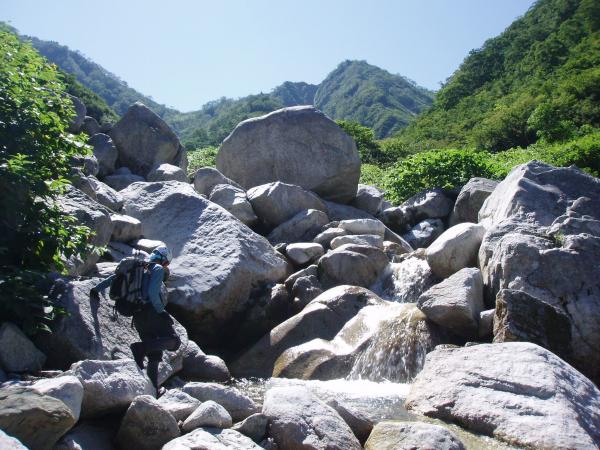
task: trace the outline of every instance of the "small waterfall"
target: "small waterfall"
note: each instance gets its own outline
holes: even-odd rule
[[[425,320],[424,314],[412,303],[389,305],[397,310],[394,314],[391,309],[389,319],[381,323],[378,331],[374,334],[366,348],[362,350],[356,359],[348,378],[353,379],[367,379],[373,381],[382,381],[405,382],[411,380],[422,369],[426,354],[437,344],[434,334]]]
[[[420,295],[437,281],[426,261],[413,255],[400,262],[396,263],[390,263],[387,267],[385,272],[371,289],[374,292],[383,299],[403,303],[416,302]]]

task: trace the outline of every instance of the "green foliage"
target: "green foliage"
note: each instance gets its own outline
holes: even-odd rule
[[[540,139],[549,142],[560,142],[570,139],[583,125],[600,126],[600,3],[596,0],[538,0],[523,17],[517,20],[500,35],[487,41],[481,49],[473,50],[437,94],[433,107],[422,115],[399,134],[398,139],[408,147],[419,151],[450,147],[472,147],[494,151],[505,150],[517,146],[526,147]]]
[[[219,148],[212,146],[207,146],[209,147],[199,148],[192,151],[188,151],[188,176],[193,177],[195,173],[199,168],[206,167],[216,167],[216,156]]]
[[[96,119],[99,124],[111,124],[116,122],[119,118],[115,112],[111,109],[101,97],[79,83],[73,75],[63,72],[62,73],[62,78],[68,93],[78,98],[86,105],[87,111],[87,115]]]
[[[2,256],[0,266],[0,316],[19,324],[29,333],[45,327],[55,312],[38,289],[44,278],[43,274],[51,270],[64,270],[64,259],[91,249],[88,244],[89,229],[76,225],[74,218],[61,212],[54,200],[69,182],[70,158],[88,152],[82,137],[67,133],[68,124],[74,115],[73,105],[65,93],[65,88],[55,67],[50,65],[29,45],[20,43],[14,35],[7,32],[0,32],[0,190],[3,194],[0,198],[0,252]]]
[[[383,183],[382,182],[385,176],[386,170],[377,165],[373,164],[361,164],[361,171],[359,183],[374,186],[382,187]]]
[[[359,123],[373,129],[376,137],[381,138],[390,136],[398,131],[414,120],[415,116],[431,105],[433,96],[432,92],[418,86],[413,82],[399,75],[394,75],[380,68],[370,65],[364,61],[344,61],[320,84],[314,99],[314,104],[330,117]]]
[[[346,133],[352,137],[356,144],[360,157],[362,163],[373,164],[377,163],[381,156],[381,151],[379,145],[375,140],[373,130],[367,127],[365,127],[356,122],[352,122],[343,120],[336,120],[336,122]]]

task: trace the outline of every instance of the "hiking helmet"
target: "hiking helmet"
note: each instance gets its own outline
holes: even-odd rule
[[[165,261],[170,263],[172,260],[173,256],[170,250],[169,250],[167,246],[162,245],[155,248],[152,253],[160,257],[162,261]]]

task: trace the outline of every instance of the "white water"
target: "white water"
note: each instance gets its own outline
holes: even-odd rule
[[[383,275],[374,286],[370,289],[384,299],[401,303],[412,302],[416,302],[421,293],[428,289],[435,281],[434,277],[429,266],[425,260],[415,257],[410,257],[399,263],[390,263],[387,267]]]

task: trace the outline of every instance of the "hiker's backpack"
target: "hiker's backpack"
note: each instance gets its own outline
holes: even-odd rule
[[[120,314],[124,316],[129,317],[142,308],[144,301],[142,297],[142,283],[144,272],[148,263],[141,259],[133,257],[127,257],[120,261],[115,270],[115,278],[112,280],[109,291],[109,297],[115,302],[114,309]]]

